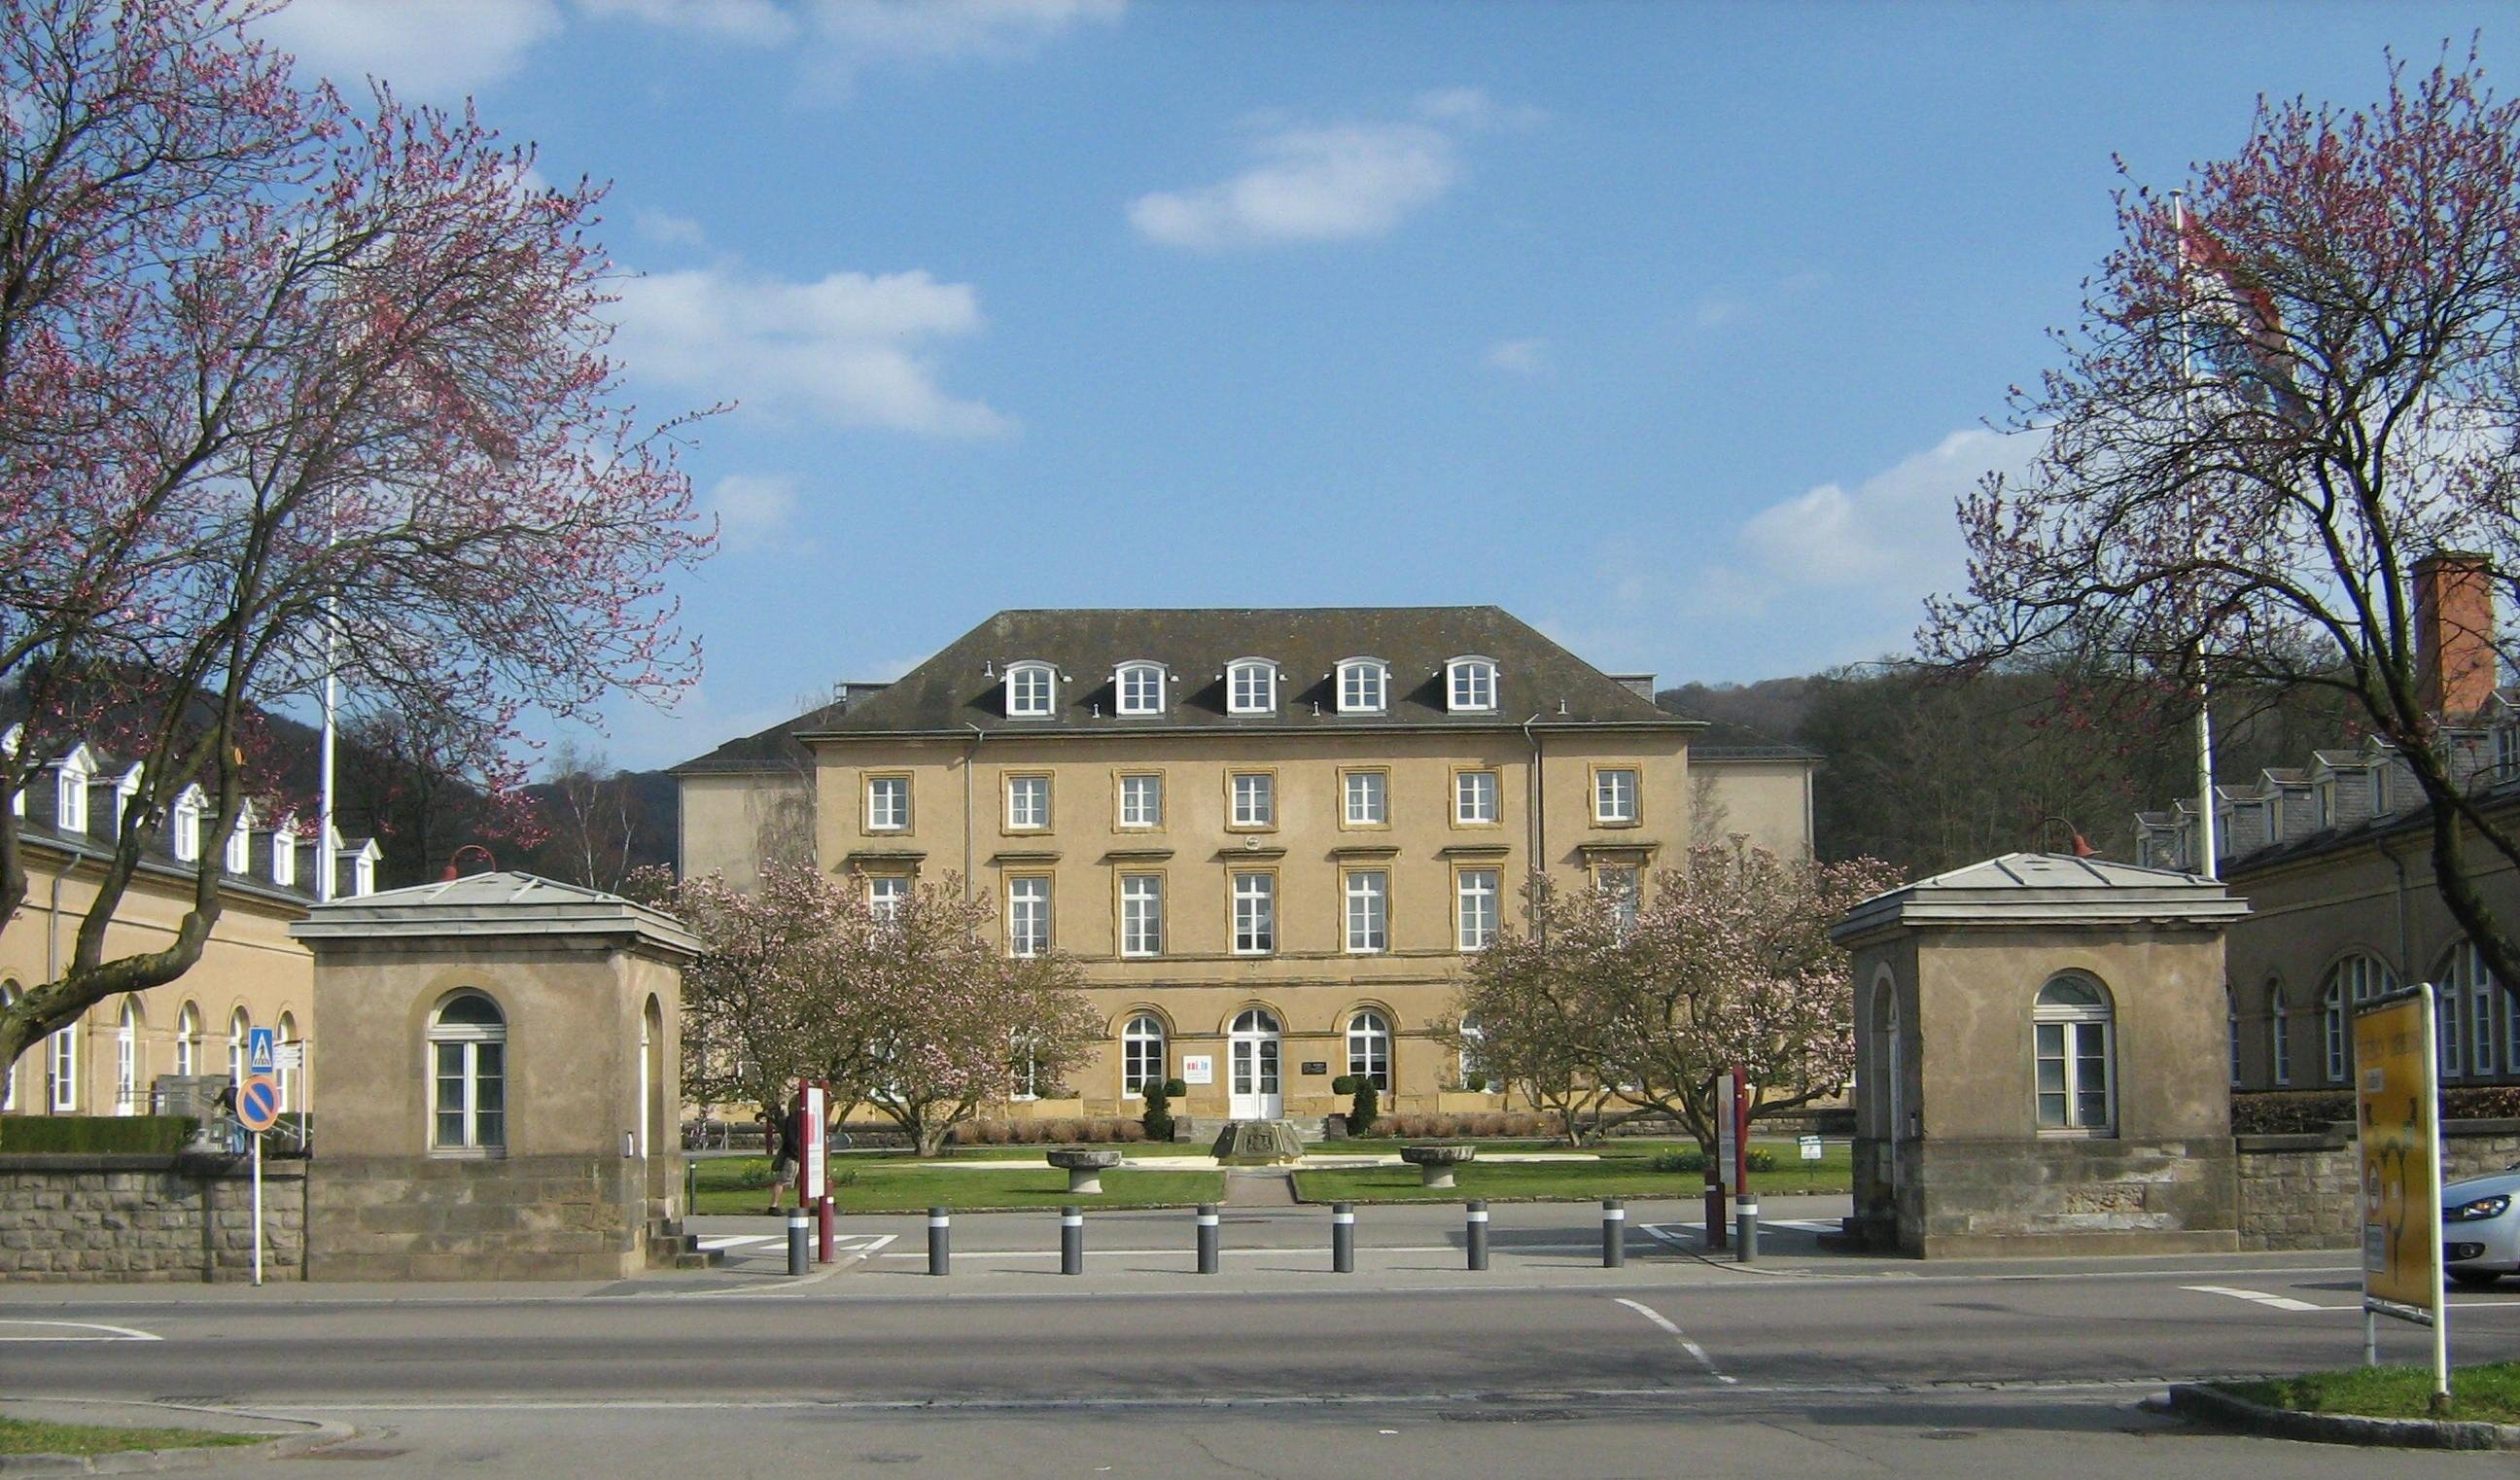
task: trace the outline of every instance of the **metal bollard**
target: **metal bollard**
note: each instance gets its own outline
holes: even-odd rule
[[[1061,1275],[1078,1276],[1083,1273],[1084,1243],[1084,1222],[1080,1205],[1068,1205],[1061,1208],[1060,1237]]]
[[[1606,1198],[1602,1200],[1601,1258],[1603,1268],[1619,1268],[1624,1266],[1624,1229],[1626,1216],[1622,1200],[1618,1198]]]
[[[1354,1259],[1355,1216],[1352,1203],[1341,1201],[1333,1203],[1332,1218],[1332,1245],[1333,1273],[1354,1273]]]
[[[687,1159],[685,1163],[684,1197],[681,1212],[685,1219],[697,1215],[697,1162]]]
[[[809,1272],[811,1251],[810,1225],[806,1211],[800,1207],[789,1211],[787,1224],[788,1245],[788,1275],[802,1276]]]
[[[1489,1267],[1488,1241],[1489,1228],[1489,1213],[1484,1199],[1470,1199],[1466,1205],[1466,1231],[1467,1268],[1471,1271],[1486,1271]]]
[[[950,1274],[951,1236],[950,1209],[942,1206],[931,1206],[928,1211],[927,1221],[928,1254],[928,1275],[943,1276]]]
[[[1759,1205],[1755,1197],[1744,1197],[1735,1202],[1737,1261],[1744,1264],[1756,1262],[1758,1255],[1758,1234]]]
[[[832,1198],[827,1193],[818,1199],[815,1210],[816,1226],[816,1263],[827,1264],[832,1262],[835,1256],[835,1210]]]
[[[1219,1273],[1219,1241],[1220,1237],[1218,1205],[1213,1203],[1198,1204],[1196,1219],[1196,1244],[1197,1274],[1212,1275]]]

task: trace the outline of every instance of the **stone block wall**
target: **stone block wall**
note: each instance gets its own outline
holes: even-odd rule
[[[2240,1196],[2240,1247],[2250,1250],[2359,1248],[2360,1164],[2351,1122],[2335,1124],[2324,1134],[2251,1136],[2235,1138]],[[2450,1120],[2442,1128],[2445,1184],[2503,1170],[2520,1161],[2520,1120]]]
[[[314,1162],[307,1200],[313,1231],[308,1258],[309,1278],[328,1280],[615,1278],[646,1269],[647,1166],[629,1158],[573,1156],[515,1157],[489,1162],[422,1157],[344,1158],[327,1155]]]
[[[0,1155],[0,1280],[148,1282],[249,1281],[253,1271],[250,1168],[241,1159],[124,1154]],[[306,1218],[306,1162],[272,1160],[264,1165],[265,1279],[303,1278]]]
[[[2024,1256],[2080,1253],[2142,1254],[2233,1249],[2238,1192],[2234,1160],[2228,1139],[2151,1141],[2111,1138],[1920,1142],[1902,1144],[1897,1219],[1901,1246],[1928,1257]]]

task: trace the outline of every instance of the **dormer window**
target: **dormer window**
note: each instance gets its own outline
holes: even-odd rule
[[[22,725],[13,725],[4,732],[0,732],[0,757],[6,757],[11,774],[15,775],[19,749],[23,741],[23,730]],[[25,794],[22,786],[12,792],[10,798],[11,810],[15,816],[22,818],[26,815]]]
[[[1228,713],[1238,715],[1270,714],[1276,712],[1278,669],[1274,662],[1264,658],[1248,657],[1236,660],[1229,664],[1227,672]]]
[[[136,762],[115,782],[113,815],[109,821],[109,830],[118,832],[131,802],[140,790],[144,778],[145,765]]]
[[[1497,689],[1498,670],[1494,660],[1479,656],[1462,656],[1451,660],[1447,666],[1448,712],[1493,712],[1498,705]]]
[[[226,840],[223,864],[226,872],[241,875],[249,874],[251,866],[251,841],[252,808],[248,803],[241,806],[238,818]]]
[[[89,817],[87,787],[94,773],[85,746],[78,746],[59,762],[56,778],[56,824],[65,832],[84,833],[88,830]]]
[[[175,858],[181,862],[193,862],[200,858],[202,850],[202,826],[204,797],[198,785],[190,785],[180,794],[172,809],[170,821],[170,844]]]
[[[1056,711],[1057,671],[1047,663],[1026,661],[1010,665],[1005,676],[1006,711],[1011,718],[1050,718]]]
[[[276,822],[271,834],[270,872],[273,883],[292,888],[295,882],[297,843],[293,818],[285,816]]]
[[[1344,714],[1383,712],[1387,708],[1388,667],[1381,659],[1359,657],[1340,661],[1336,671],[1337,711]]]
[[[1161,715],[1165,709],[1165,670],[1161,665],[1151,662],[1137,661],[1121,664],[1115,675],[1118,713],[1122,715]]]

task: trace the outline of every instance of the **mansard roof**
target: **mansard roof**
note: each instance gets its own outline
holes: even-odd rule
[[[1695,733],[1704,723],[1668,714],[1518,619],[1493,605],[1410,607],[1049,609],[1000,611],[873,696],[803,720],[788,733],[799,740],[877,734],[1058,733],[1520,727],[1611,727]],[[1372,713],[1338,713],[1333,673],[1339,660],[1373,653],[1391,665],[1391,691],[1384,708]],[[1224,673],[1230,660],[1265,656],[1280,665],[1278,703],[1273,714],[1228,714]],[[1498,702],[1492,710],[1455,714],[1446,707],[1445,663],[1465,653],[1489,657],[1498,664]],[[1003,678],[1010,663],[1047,661],[1060,674],[1051,717],[1019,720],[1006,713]],[[1117,665],[1136,658],[1163,663],[1175,681],[1160,714],[1120,715],[1112,679]]]

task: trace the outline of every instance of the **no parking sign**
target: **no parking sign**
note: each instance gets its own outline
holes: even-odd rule
[[[268,1131],[276,1122],[280,1113],[281,1095],[276,1080],[257,1074],[248,1078],[236,1098],[236,1118],[248,1132],[258,1133]]]

